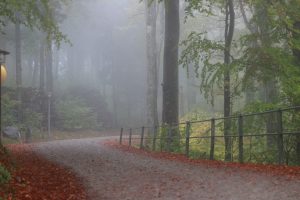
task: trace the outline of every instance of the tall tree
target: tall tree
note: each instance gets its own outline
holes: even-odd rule
[[[209,16],[212,14],[212,7],[216,8],[220,5],[221,12],[225,6],[225,17],[224,40],[216,42],[215,40],[210,40],[206,38],[206,33],[204,32],[200,33],[192,32],[182,44],[187,47],[182,51],[181,62],[188,70],[189,64],[193,64],[197,73],[200,68],[199,63],[203,63],[201,74],[201,82],[200,89],[203,91],[206,98],[211,97],[211,103],[214,104],[214,88],[216,85],[223,88],[224,94],[223,108],[224,110],[224,130],[225,152],[225,160],[230,161],[232,157],[231,153],[232,141],[230,136],[231,123],[230,119],[226,119],[231,115],[232,105],[231,97],[233,94],[231,81],[232,67],[231,50],[235,24],[235,13],[233,0],[227,0],[223,3],[216,1],[209,1],[197,0],[199,1],[188,0],[189,4],[187,5],[186,12],[189,16],[193,16],[194,11],[196,10]],[[222,50],[223,56],[223,61],[214,58],[219,55]]]
[[[180,31],[179,14],[179,0],[165,0],[165,27],[164,50],[164,54],[163,85],[163,107],[162,120],[164,124],[172,125],[178,123],[178,92],[179,88],[178,83],[178,47]]]
[[[146,18],[146,39],[147,49],[146,47],[147,55],[147,97],[146,101],[147,107],[147,126],[154,127],[158,125],[157,99],[158,93],[158,68],[157,57],[156,34],[157,6],[156,1],[150,0],[145,0]]]
[[[233,0],[227,0],[226,3],[226,11],[225,16],[226,14],[225,23],[225,38],[224,59],[224,64],[225,68],[224,73],[224,118],[230,117],[231,113],[231,107],[230,76],[230,68],[231,58],[230,60],[232,42],[234,31],[235,20],[235,16]],[[231,153],[232,140],[231,137],[226,137],[231,134],[230,133],[230,129],[231,125],[230,119],[225,119],[224,121],[224,125],[225,147],[225,159],[226,161],[230,161],[232,156]]]
[[[21,49],[21,26],[19,21],[18,20],[15,24],[15,42],[16,60],[16,77],[17,95],[17,99],[20,103],[21,102],[22,94],[21,95],[22,89],[21,91],[22,83],[22,68]],[[21,119],[22,121],[21,106],[18,106],[18,119],[20,123]],[[19,15],[20,14],[16,13],[17,16],[19,17]]]

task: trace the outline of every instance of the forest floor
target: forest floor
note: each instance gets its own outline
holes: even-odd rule
[[[4,185],[0,185],[0,200],[54,200],[58,199],[65,200],[83,200],[87,199],[87,196],[80,179],[72,171],[53,163],[38,155],[34,152],[31,145],[23,145],[20,144],[16,145],[8,145],[8,151],[0,148],[0,162],[11,174],[9,183]]]
[[[35,152],[53,162],[70,169],[81,178],[84,188],[88,195],[88,199],[95,200],[109,199],[144,200],[152,199],[175,200],[211,199],[218,200],[241,200],[239,199],[254,200],[298,200],[300,196],[300,167],[290,167],[266,165],[256,165],[252,164],[244,165],[211,161],[196,161],[188,159],[183,156],[165,153],[153,153],[133,148],[118,145],[117,142],[112,142],[111,138],[104,138],[77,139],[34,144],[33,148]]]

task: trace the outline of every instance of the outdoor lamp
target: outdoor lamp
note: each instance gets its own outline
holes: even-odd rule
[[[5,81],[7,76],[7,72],[5,66],[5,56],[9,54],[10,53],[1,49],[0,50],[0,57],[1,73],[1,84]]]

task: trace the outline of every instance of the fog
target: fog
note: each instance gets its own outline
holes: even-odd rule
[[[34,126],[46,127],[48,111],[48,104],[50,104],[52,127],[56,129],[71,130],[94,129],[98,130],[125,127],[139,127],[149,125],[147,114],[147,90],[153,86],[147,82],[149,73],[147,66],[147,33],[152,29],[146,26],[146,11],[147,7],[144,2],[136,0],[74,0],[65,2],[53,1],[55,20],[59,29],[66,37],[65,39],[52,39],[49,43],[46,32],[20,24],[20,45],[21,52],[18,56],[18,37],[16,26],[13,22],[9,22],[3,27],[0,42],[1,48],[10,52],[6,59],[8,77],[2,87],[2,94],[8,94],[11,90],[10,99],[18,99],[14,91],[23,88],[22,99],[22,108],[30,110],[32,119],[23,113],[25,119],[30,119],[28,123]],[[197,119],[197,114],[207,118],[222,114],[224,94],[221,75],[209,86],[203,84],[213,80],[210,76],[214,73],[205,68],[205,63],[196,60],[192,57],[186,57],[186,63],[180,62],[179,67],[178,99],[179,121]],[[179,7],[180,19],[179,60],[184,60],[183,53],[187,47],[182,42],[186,40],[192,31],[204,33],[204,38],[211,41],[224,43],[224,10],[218,6],[212,6],[212,15],[204,14],[196,10],[192,10],[191,15],[188,11],[189,5],[188,1],[180,1]],[[165,33],[164,3],[156,3],[156,37],[155,48],[157,71],[157,114],[159,122],[162,123],[163,97],[163,68]],[[232,78],[231,112],[239,111],[245,104],[245,87],[242,79],[246,72],[241,65],[241,70],[234,68],[234,74]],[[249,33],[246,27],[241,11],[237,6],[235,13],[235,26],[231,55],[233,62],[241,56],[241,47],[234,47],[239,45],[237,41],[244,35]],[[198,54],[204,59],[211,56],[210,65],[223,62],[224,53],[220,51],[209,56],[203,50]],[[12,105],[6,109],[15,111],[9,114],[15,120],[4,122],[12,126],[19,119],[17,105],[8,100]],[[253,83],[254,91],[253,98],[258,98],[260,90],[260,80]],[[21,66],[21,84],[16,75],[16,66]],[[244,15],[250,19],[253,14],[251,9],[246,9]]]
[[[144,3],[134,0],[89,0],[85,1],[75,0],[59,6],[56,17],[59,22],[60,29],[67,37],[67,41],[63,41],[59,49],[53,42],[51,46],[52,52],[53,94],[53,112],[60,108],[60,104],[70,91],[78,90],[79,95],[91,95],[90,98],[98,101],[105,113],[101,118],[101,126],[108,127],[133,127],[146,125],[146,102],[147,78],[145,5]],[[32,30],[21,25],[22,45],[22,88],[40,88],[40,58],[41,48],[45,35],[36,29]],[[210,107],[199,91],[198,84],[193,70],[189,70],[189,79],[185,70],[180,66],[180,116],[195,108],[201,103],[203,108]],[[14,24],[9,24],[5,29],[5,33],[1,35],[1,44],[11,53],[7,58],[8,79],[3,86],[16,87],[15,71],[16,59]],[[161,121],[162,103],[162,72],[164,21],[163,5],[158,5],[157,28],[158,70],[158,116]],[[181,22],[183,25],[183,5],[182,1],[181,6]],[[188,93],[190,97],[186,98]]]

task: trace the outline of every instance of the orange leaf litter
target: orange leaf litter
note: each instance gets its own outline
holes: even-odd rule
[[[42,158],[34,153],[29,145],[11,145],[7,148],[10,150],[12,156],[7,157],[0,151],[0,163],[7,167],[11,172],[12,178],[9,184],[5,187],[0,188],[0,197],[9,200],[15,199],[16,200],[84,200],[88,198],[79,179],[70,171],[64,168]],[[15,162],[15,164],[11,163]]]
[[[243,164],[235,162],[227,162],[211,160],[200,160],[187,158],[185,155],[165,152],[153,152],[148,150],[140,149],[134,147],[130,147],[125,145],[119,145],[119,143],[114,141],[105,141],[105,145],[122,150],[122,151],[132,153],[148,156],[158,159],[162,159],[176,161],[184,163],[187,163],[195,165],[199,165],[216,168],[238,169],[250,171],[262,173],[273,176],[283,176],[289,179],[300,179],[300,166],[293,166],[279,165],[267,164],[245,163]]]

